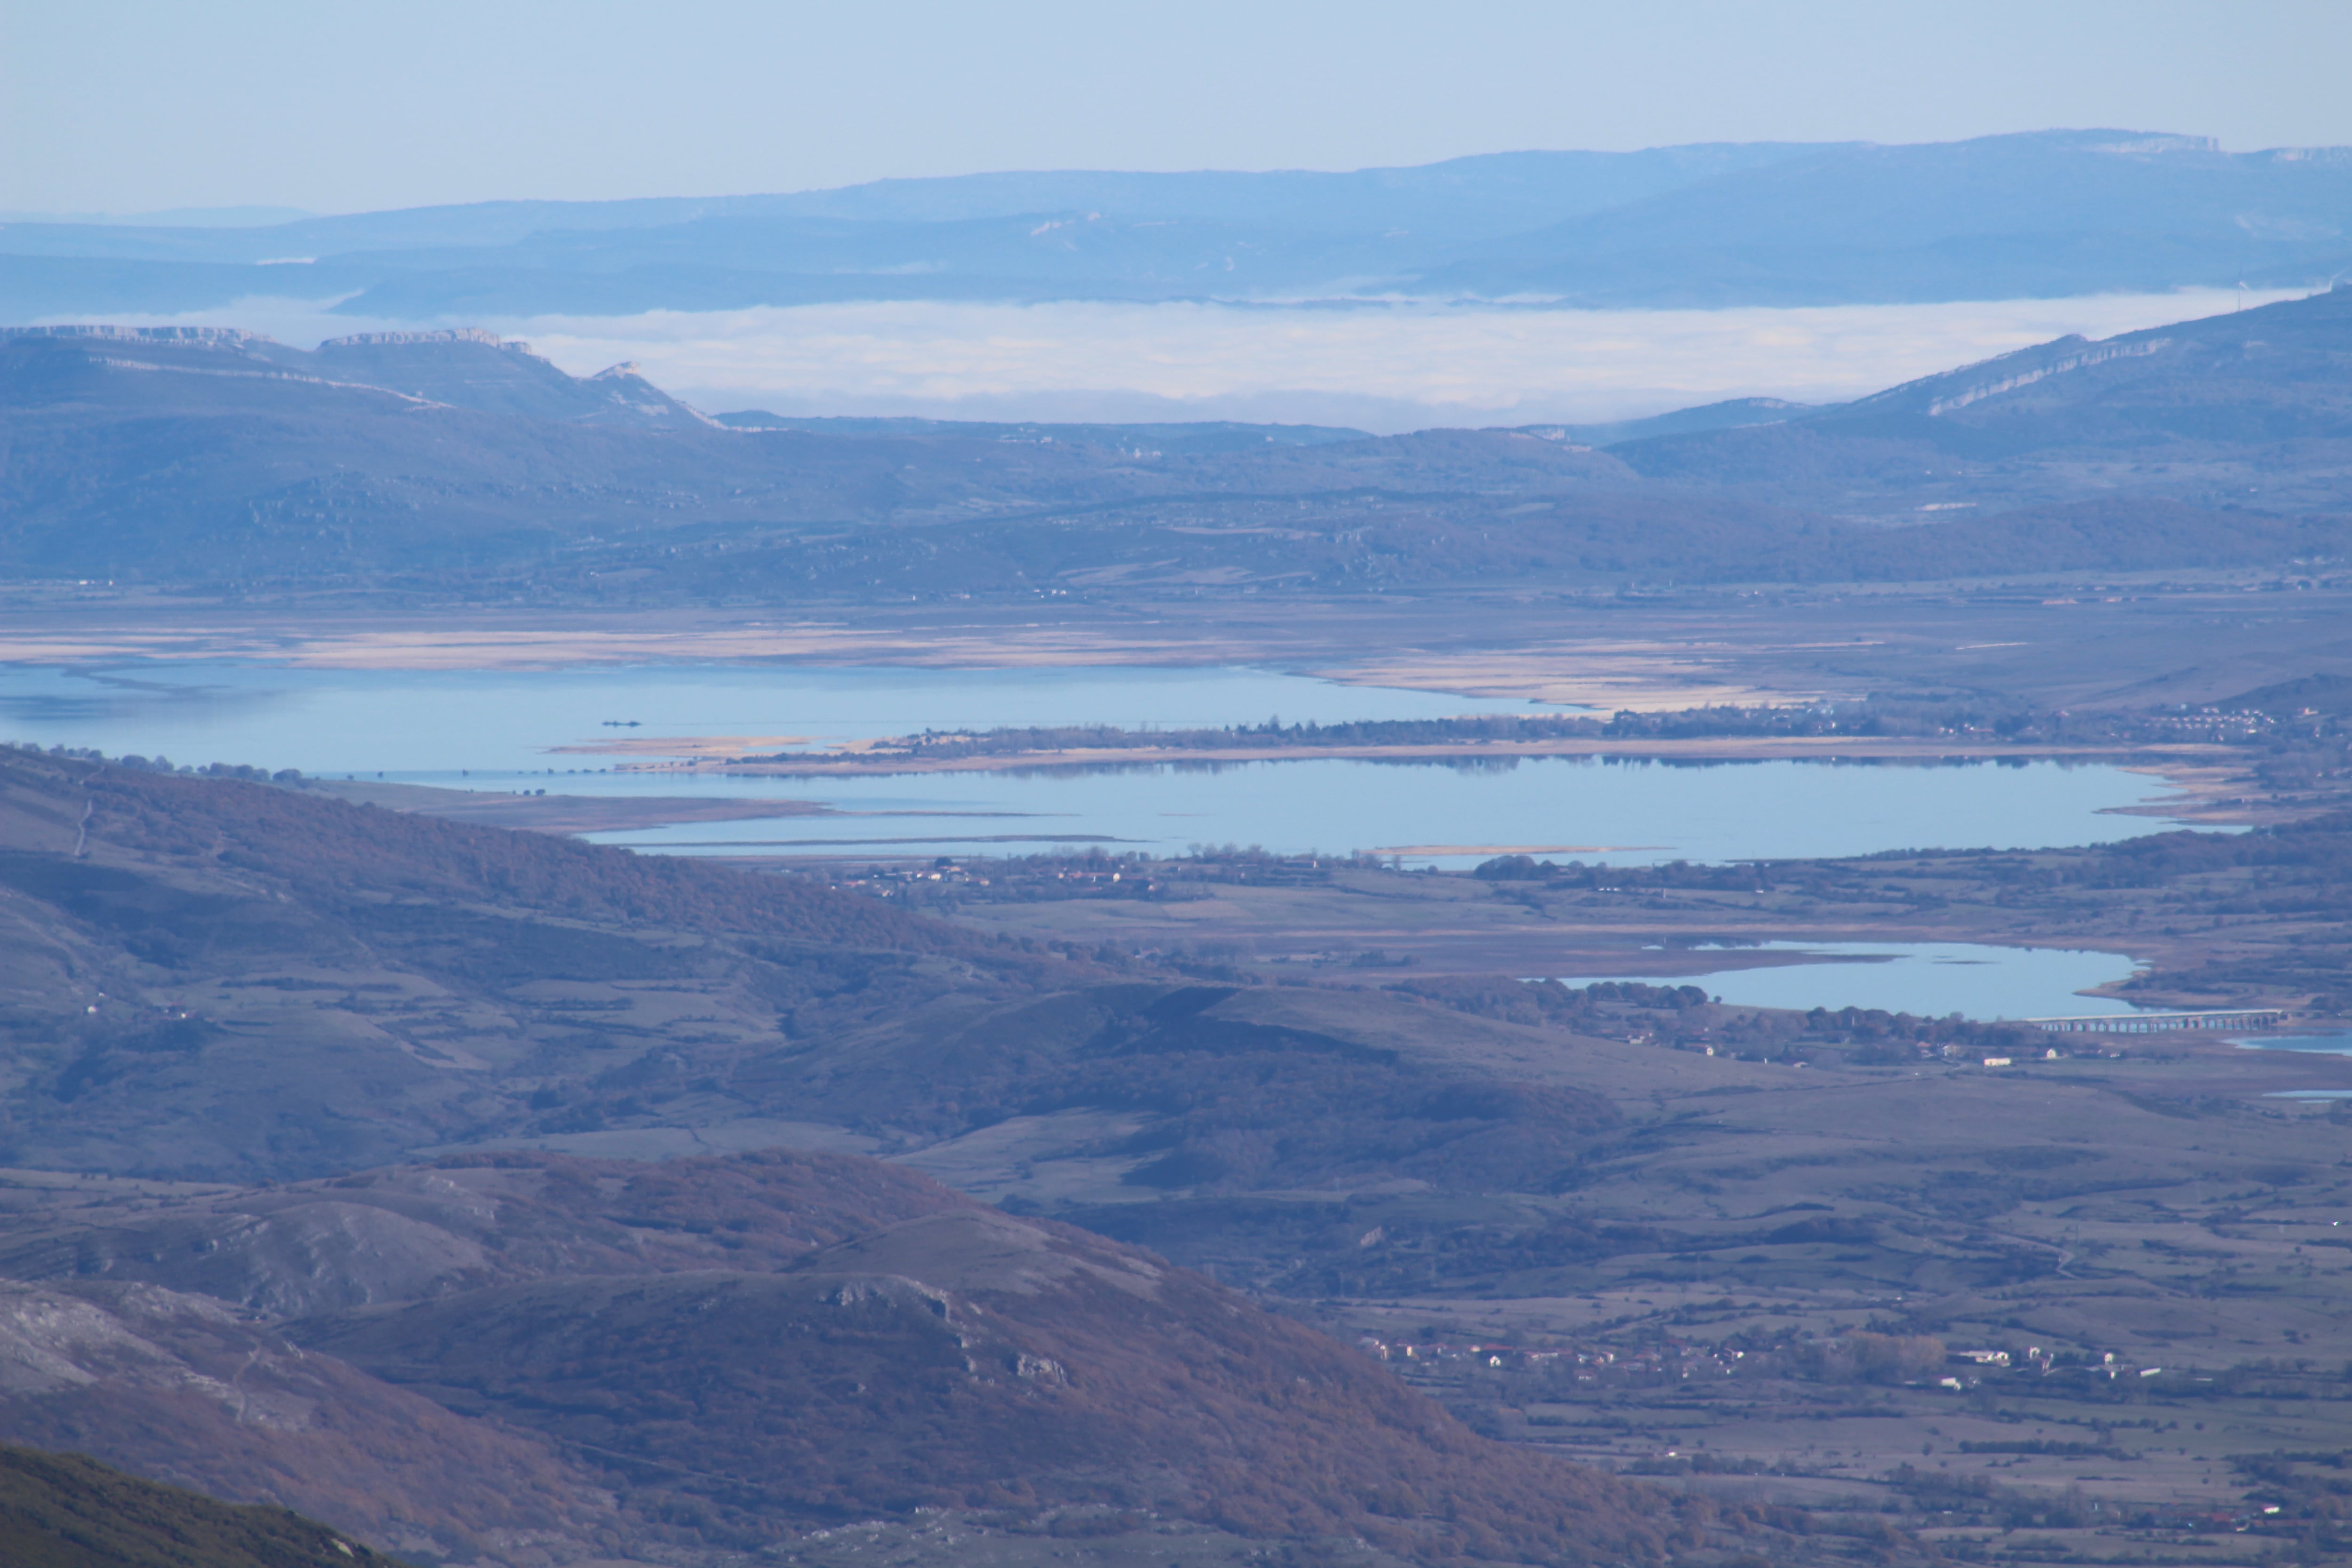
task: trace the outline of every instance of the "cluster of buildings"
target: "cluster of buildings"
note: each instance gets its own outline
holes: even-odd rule
[[[1474,1373],[1477,1371],[1564,1374],[1580,1384],[1597,1384],[1613,1379],[1665,1377],[1677,1380],[1737,1374],[1760,1352],[1672,1338],[1643,1349],[1570,1348],[1528,1349],[1502,1343],[1387,1341],[1368,1332],[1357,1342],[1365,1353],[1409,1371]],[[2110,1379],[2157,1376],[2162,1366],[2140,1366],[2108,1352],[2099,1362],[2087,1363],[2044,1347],[2032,1344],[2021,1352],[1994,1348],[1953,1350],[1947,1354],[1950,1373],[1925,1380],[1936,1387],[1959,1391],[1975,1385],[1980,1373],[2032,1369],[2045,1375],[2062,1370]]]
[[[1368,1333],[1358,1342],[1369,1354],[1386,1362],[1432,1370],[1478,1370],[1569,1374],[1578,1383],[1597,1383],[1607,1377],[1663,1376],[1679,1379],[1732,1375],[1748,1352],[1670,1339],[1654,1347],[1623,1352],[1612,1349],[1526,1349],[1496,1343],[1390,1342]]]

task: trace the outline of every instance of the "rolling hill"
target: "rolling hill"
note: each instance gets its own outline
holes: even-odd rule
[[[511,1131],[552,1116],[591,1083],[659,1082],[692,1060],[691,1081],[742,1051],[775,1050],[793,1029],[921,1008],[952,987],[975,1003],[1031,994],[1067,966],[841,894],[530,835],[457,826],[261,785],[193,781],[16,753],[5,762],[5,886],[7,1032],[28,1100],[0,1133],[18,1163],[212,1179],[310,1174]]]
[[[1608,450],[1647,477],[1680,485],[1705,485],[1777,503],[1939,510],[2062,501],[2098,489],[2189,505],[2268,512],[2346,509],[2352,471],[2352,287],[2339,286],[2325,294],[2100,340],[2062,339],[1905,384],[1836,408],[1796,412],[1780,422],[1689,433],[1664,432],[1612,444]]]

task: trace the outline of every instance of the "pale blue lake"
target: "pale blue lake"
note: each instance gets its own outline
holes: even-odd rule
[[[802,737],[814,745],[940,729],[1086,723],[1175,728],[1246,723],[1425,718],[1544,710],[1528,702],[1339,683],[1259,668],[1088,668],[976,669],[674,664],[541,670],[350,671],[193,659],[68,668],[0,664],[0,738],[168,757],[176,763],[234,763],[331,775],[359,773],[412,780],[467,770],[476,774],[600,768],[601,763],[552,750],[583,742],[719,734]]]
[[[1267,669],[1106,668],[971,669],[665,665],[538,671],[334,671],[248,663],[149,661],[86,668],[0,666],[0,739],[153,756],[481,789],[778,800],[825,813],[597,836],[644,851],[682,854],[886,857],[1030,853],[1093,845],[1163,856],[1225,843],[1286,853],[1377,851],[1417,864],[1465,867],[1498,847],[1621,863],[1842,856],[1900,847],[2028,847],[2111,841],[2168,826],[2162,819],[2115,814],[2164,795],[2155,781],[2109,766],[2049,763],[1902,766],[1777,762],[1696,766],[1557,758],[1463,768],[1327,760],[1075,773],[914,774],[816,780],[611,771],[610,760],[562,747],[713,734],[796,738],[811,745],[926,730],[1094,722],[1164,728],[1529,711],[1527,702],[1339,683]]]
[[[2243,1048],[2305,1052],[2352,1057],[2352,1032],[2336,1032],[2328,1034],[2288,1035],[2266,1037],[2251,1037],[2232,1041]],[[2323,1091],[2332,1096],[2339,1091]]]
[[[562,789],[785,799],[822,805],[843,815],[677,826],[595,836],[598,841],[675,854],[1017,855],[1098,843],[1108,850],[1180,855],[1194,845],[1255,845],[1278,853],[1386,853],[1412,863],[1465,868],[1507,847],[1613,864],[1843,856],[1907,847],[2035,847],[2110,841],[2156,830],[2164,824],[2109,813],[2156,795],[2146,779],[2114,768],[2053,765],[1907,767],[1780,762],[1694,766],[1546,757],[1496,770],[1317,760],[1072,773],[937,773],[810,780],[661,775],[658,786],[624,774],[561,780]]]
[[[1938,1017],[1956,1012],[1981,1019],[2130,1014],[2136,1010],[2126,1003],[2079,994],[2089,988],[2129,979],[2137,966],[2128,956],[2094,951],[2010,947],[1959,943],[1896,943],[1770,942],[1740,951],[1802,955],[1804,962],[1671,976],[1561,975],[1566,984],[1582,985],[1596,980],[1639,978],[1653,984],[1693,984],[1727,1004],[1778,1008],[1855,1007]]]

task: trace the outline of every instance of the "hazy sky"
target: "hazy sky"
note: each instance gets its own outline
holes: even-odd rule
[[[2109,126],[2216,135],[2230,148],[2352,142],[2352,2],[2338,0],[1624,0],[1595,5],[1505,0],[1118,0],[961,3],[534,0],[0,0],[0,209],[134,212],[182,206],[276,204],[331,212],[513,196],[577,198],[780,191],[872,179],[1012,168],[1357,168],[1520,148],[1626,148],[1696,141],[1828,140],[1927,141],[2056,126]]]

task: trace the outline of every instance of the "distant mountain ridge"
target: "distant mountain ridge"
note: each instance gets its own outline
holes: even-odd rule
[[[1905,384],[1843,405],[1796,413],[1784,420],[1702,431],[1667,432],[1612,446],[1611,453],[1653,479],[1733,491],[1759,501],[1913,498],[1913,507],[1998,507],[2049,491],[2042,476],[2067,464],[2089,472],[2087,487],[2205,504],[2337,510],[2352,495],[2352,284],[2340,283],[2325,294],[2090,341],[2073,335]]]
[[[305,352],[226,330],[85,327],[0,331],[0,576],[215,584],[268,584],[592,602],[847,603],[929,595],[1037,597],[1076,593],[1375,592],[1409,584],[1917,581],[2044,572],[2192,570],[2336,560],[2352,542],[2352,287],[2094,342],[2066,337],[1828,408],[1746,398],[1611,426],[1425,431],[1380,438],[1340,428],[1226,424],[1097,426],[699,416],[624,366],[580,378],[491,333],[466,330],[355,335]]]
[[[908,180],[785,195],[590,203],[510,202],[316,218],[246,227],[0,223],[0,313],[23,317],[210,310],[257,295],[327,301],[341,313],[401,321],[721,310],[857,300],[1537,299],[1591,308],[1905,302],[2220,286],[2320,286],[2352,266],[2352,150],[2327,147],[2228,153],[2205,138],[2124,131],[2053,131],[1933,144],[1710,144],[1623,153],[1523,152],[1352,173],[1009,173]]]
[[[126,348],[209,349],[227,351],[257,363],[245,374],[265,364],[329,385],[360,386],[389,391],[424,403],[566,423],[672,429],[712,421],[645,381],[635,363],[621,363],[585,379],[572,376],[520,342],[478,329],[363,333],[321,342],[314,351],[297,350],[264,336],[226,328],[92,326],[0,328],[0,343],[121,344]],[[223,367],[160,363],[146,368],[197,374],[236,374]]]

